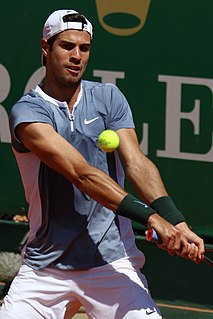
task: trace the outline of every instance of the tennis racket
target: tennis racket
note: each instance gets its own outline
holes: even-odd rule
[[[158,235],[156,231],[152,228],[151,228],[146,231],[146,240],[157,243],[160,243],[161,242],[161,238]],[[213,266],[213,260],[206,256],[205,255],[203,261],[211,266]],[[212,248],[207,245],[205,245],[205,251],[208,252],[213,252],[213,248]]]

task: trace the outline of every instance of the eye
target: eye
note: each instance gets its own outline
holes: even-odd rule
[[[61,46],[62,48],[68,51],[72,50],[74,48],[74,44],[67,42],[63,42]]]
[[[90,51],[90,46],[91,48],[90,44],[83,44],[85,45],[81,45],[80,48],[80,49],[82,52],[86,52]]]

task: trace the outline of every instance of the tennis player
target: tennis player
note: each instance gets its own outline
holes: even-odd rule
[[[105,84],[82,80],[89,58],[93,33],[92,25],[86,17],[74,10],[57,10],[49,16],[43,28],[42,49],[43,62],[46,66],[46,76],[44,82],[19,100],[12,109],[10,116],[10,122],[13,150],[17,161],[29,207],[28,213],[30,229],[29,239],[23,250],[23,263],[6,296],[0,314],[0,319],[67,319],[72,317],[83,304],[89,318],[100,319],[137,319],[148,318],[157,319],[161,318],[160,311],[151,297],[145,277],[140,270],[145,261],[144,254],[137,249],[130,220],[135,220],[149,227],[154,228],[162,239],[161,248],[198,262],[202,260],[204,253],[203,240],[189,229],[183,215],[179,212],[165,188],[157,168],[140,150],[131,111],[126,99],[119,89],[113,84]],[[106,129],[116,130],[120,138],[120,145],[117,151],[108,155],[98,148],[97,140],[100,133]],[[124,190],[124,167],[127,177],[138,194],[136,198]]]

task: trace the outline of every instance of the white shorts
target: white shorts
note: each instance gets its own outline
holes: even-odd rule
[[[98,319],[158,319],[162,318],[159,310],[151,297],[147,287],[147,282],[144,276],[140,271],[135,269],[129,260],[125,257],[110,264],[84,271],[62,270],[46,268],[42,270],[36,271],[25,265],[22,265],[18,274],[13,281],[7,296],[5,297],[3,306],[0,311],[0,319],[70,319],[77,312],[81,305],[84,306],[89,318]]]

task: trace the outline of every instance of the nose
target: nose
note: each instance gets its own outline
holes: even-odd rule
[[[82,57],[80,48],[77,46],[74,48],[73,49],[71,55],[71,60],[75,60],[76,62],[78,61],[79,63]]]

